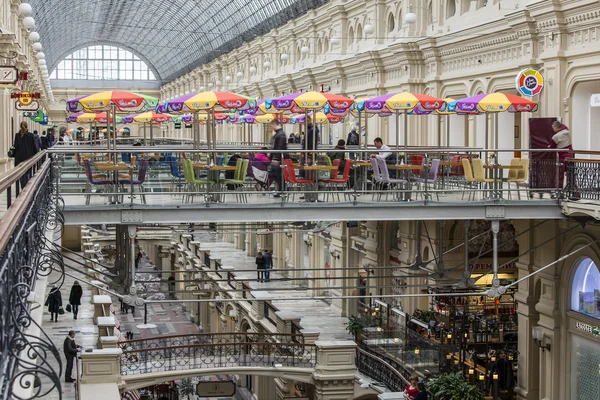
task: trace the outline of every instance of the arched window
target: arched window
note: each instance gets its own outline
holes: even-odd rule
[[[301,48],[298,46],[296,49],[296,60],[299,61],[300,61],[302,57],[301,52]]]
[[[323,43],[321,39],[319,39],[317,45],[317,54],[319,54],[319,55],[323,53]]]
[[[330,48],[330,43],[328,38],[325,38],[324,41],[324,48],[325,52],[328,52]]]
[[[447,0],[446,5],[446,18],[448,18],[453,17],[456,13],[456,1],[454,0]]]
[[[97,45],[77,50],[63,59],[54,70],[49,78],[54,79],[72,79],[95,80],[156,80],[155,76],[147,64],[134,54],[126,50],[112,46]]]
[[[432,25],[433,23],[433,6],[432,1],[429,1],[428,6],[427,20],[428,25]]]
[[[354,42],[354,29],[351,27],[349,31],[348,37],[348,41],[349,45],[352,45]]]
[[[387,22],[388,33],[390,33],[394,31],[395,29],[395,19],[393,13],[390,13],[388,17],[388,24]]]
[[[361,41],[362,39],[363,33],[362,26],[363,25],[359,24],[356,31],[356,37],[357,43]]]
[[[571,310],[596,318],[600,319],[600,271],[592,259],[586,257],[579,261],[571,285]]]

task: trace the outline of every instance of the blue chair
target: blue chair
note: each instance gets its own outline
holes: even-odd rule
[[[172,182],[171,186],[172,188],[176,186],[179,188],[183,187],[181,180],[184,179],[184,174],[180,172],[178,167],[177,158],[173,156],[170,156],[168,160],[172,177]],[[175,179],[177,179],[177,182],[175,182]]]

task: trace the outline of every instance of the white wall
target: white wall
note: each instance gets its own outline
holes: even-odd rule
[[[574,90],[572,106],[572,126],[570,127],[574,149],[579,150],[600,150],[600,108],[590,108],[590,96],[595,93],[600,93],[600,81],[592,81],[578,84]]]

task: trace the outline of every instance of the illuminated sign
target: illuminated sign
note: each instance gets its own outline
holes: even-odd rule
[[[583,331],[597,337],[598,336],[600,336],[600,329],[596,326],[591,326],[591,325],[580,322],[576,322],[576,326],[575,324],[576,329]]]

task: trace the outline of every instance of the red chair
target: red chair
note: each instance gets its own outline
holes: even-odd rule
[[[289,185],[290,189],[296,189],[294,188],[300,189],[301,185],[314,185],[316,181],[312,180],[306,179],[296,177],[296,176],[292,159],[284,159],[284,177]],[[292,194],[292,202],[294,199],[295,194]]]
[[[332,188],[337,188],[342,190],[346,189],[348,185],[349,177],[352,166],[353,160],[350,159],[345,161],[345,165],[342,177],[341,179],[338,179],[337,176],[333,178],[325,180],[320,180],[320,182],[324,183],[326,188],[332,191],[332,197],[333,195]],[[329,201],[328,200],[329,193],[326,193],[325,201]],[[344,193],[345,198],[350,195],[348,193]],[[340,200],[338,191],[337,194],[338,202]],[[340,161],[335,159],[334,164],[335,166],[335,161]]]
[[[418,155],[410,155],[409,157],[411,166],[412,165],[422,165],[424,158],[424,156]],[[412,172],[416,175],[420,175],[421,173],[421,169],[413,169]]]

